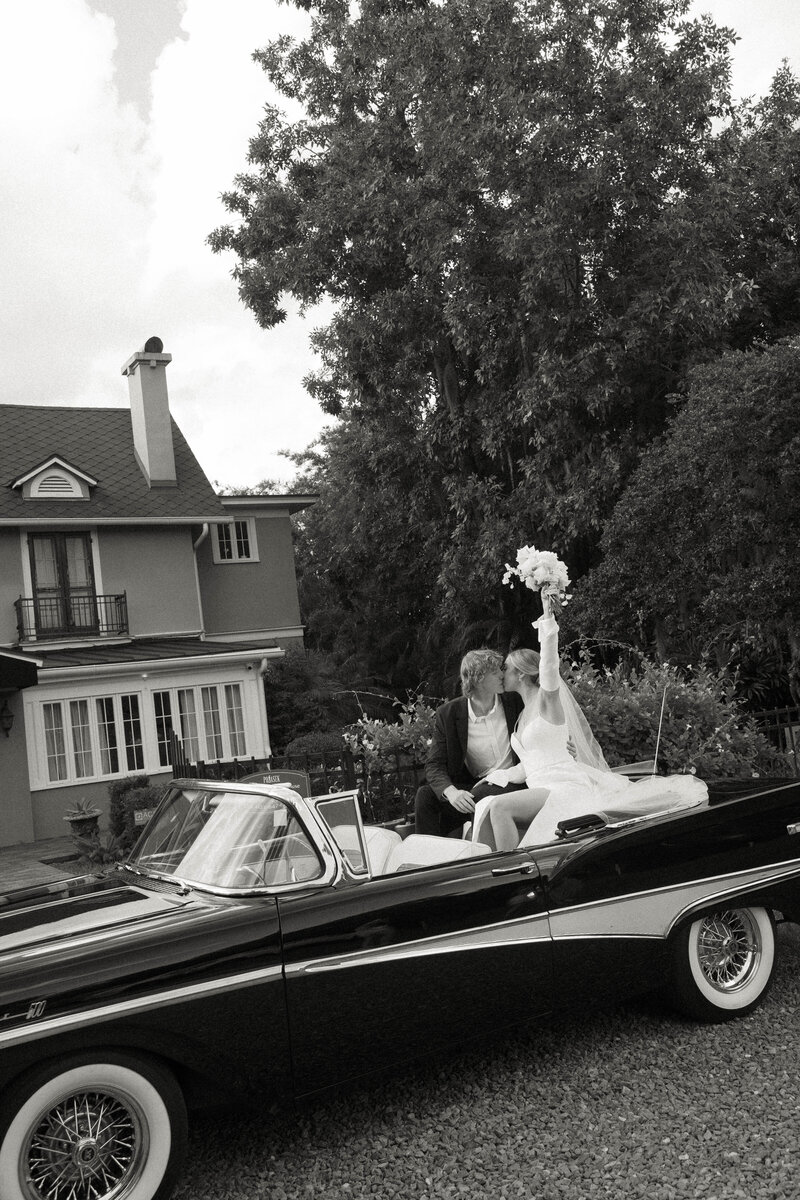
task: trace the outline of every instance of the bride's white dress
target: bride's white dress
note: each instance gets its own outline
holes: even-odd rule
[[[546,790],[548,794],[543,806],[524,832],[519,844],[523,846],[541,845],[557,838],[557,825],[565,820],[593,813],[604,814],[609,821],[627,819],[691,807],[707,802],[708,792],[705,784],[690,775],[648,777],[635,782],[608,768],[598,746],[595,757],[600,765],[596,766],[574,759],[568,749],[569,727],[567,723],[555,724],[537,712],[532,717],[525,709],[511,738],[511,745],[519,760],[519,767],[495,773],[504,777],[501,783],[516,781],[521,787],[523,770],[525,788]],[[564,686],[558,674],[557,625],[551,616],[537,621],[541,646],[540,681],[550,692]],[[490,818],[491,796],[476,804],[473,825],[473,839],[480,840]]]
[[[547,789],[548,795],[545,804],[524,833],[520,845],[539,844],[555,839],[558,822],[596,811],[630,788],[631,782],[625,777],[577,763],[571,756],[567,748],[568,729],[566,723],[557,726],[539,715],[529,720],[520,731],[512,735],[511,744],[525,772],[526,788]]]
[[[623,820],[694,807],[707,802],[708,792],[705,784],[691,775],[653,776],[634,781],[621,774],[576,762],[567,751],[567,726],[553,724],[539,715],[526,724],[520,733],[512,735],[512,744],[525,771],[525,787],[547,789],[548,795],[542,808],[522,835],[520,845],[540,845],[556,839],[558,822],[593,813],[604,814],[608,820]]]

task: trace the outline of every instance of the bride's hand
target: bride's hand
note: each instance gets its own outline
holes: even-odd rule
[[[481,782],[492,785],[502,787],[506,787],[509,782],[509,771],[502,769],[496,769],[488,774]]]

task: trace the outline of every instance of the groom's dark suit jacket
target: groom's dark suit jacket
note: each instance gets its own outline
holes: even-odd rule
[[[470,790],[477,781],[467,768],[465,761],[468,733],[468,710],[466,697],[460,697],[442,705],[437,709],[432,740],[426,762],[426,780],[440,799],[445,788],[451,785]],[[523,706],[521,698],[517,693],[498,693],[503,707],[510,737]]]

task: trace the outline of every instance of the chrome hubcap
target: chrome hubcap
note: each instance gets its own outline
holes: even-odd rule
[[[147,1153],[146,1126],[137,1104],[128,1097],[110,1091],[77,1093],[66,1097],[43,1114],[32,1129],[22,1153],[21,1170],[26,1196],[33,1200],[123,1200],[141,1174]]]
[[[761,958],[761,943],[758,929],[749,913],[744,910],[728,910],[710,915],[702,921],[698,936],[698,961],[704,976],[710,985],[720,992],[728,993],[744,988],[757,968]]]

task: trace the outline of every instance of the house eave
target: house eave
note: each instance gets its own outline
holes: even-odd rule
[[[83,507],[80,517],[50,517],[42,516],[6,517],[0,518],[0,528],[15,528],[77,526],[84,528],[88,525],[97,526],[151,526],[155,527],[172,526],[190,526],[207,523],[217,524],[224,520],[225,514],[218,511],[212,515],[204,514],[177,517],[129,516],[93,516]]]
[[[288,495],[269,495],[265,496],[251,495],[219,496],[220,501],[226,509],[239,510],[249,510],[254,514],[271,511],[287,512],[291,515],[315,504],[320,499],[319,494]]]
[[[165,674],[188,668],[232,665],[238,663],[255,662],[260,659],[283,657],[285,652],[277,647],[266,647],[255,649],[251,647],[247,650],[170,658],[146,659],[133,661],[54,667],[44,667],[39,670],[39,684],[69,682],[91,678],[117,678],[141,675],[145,672],[149,675]]]

